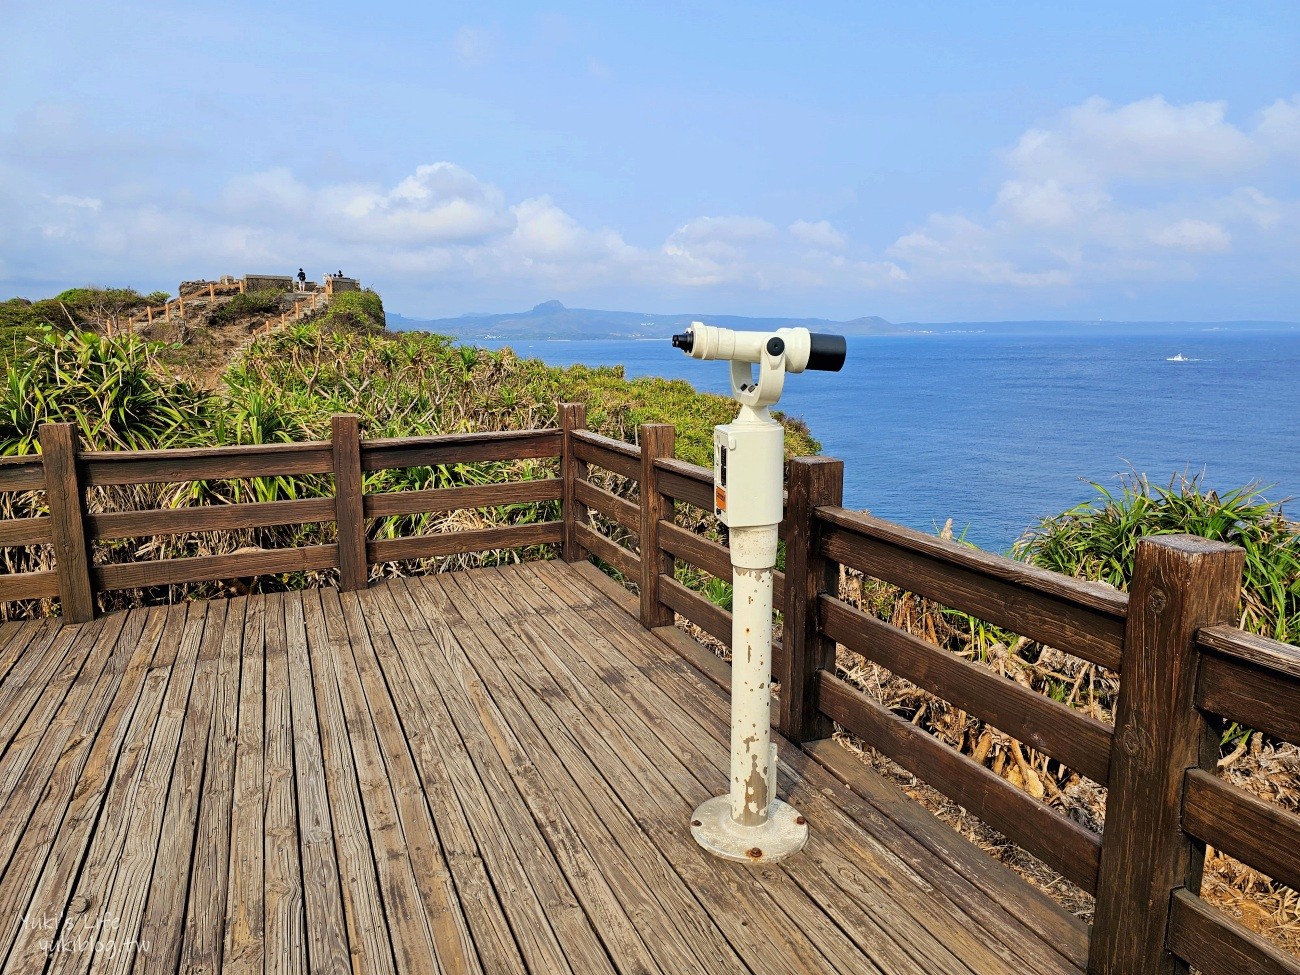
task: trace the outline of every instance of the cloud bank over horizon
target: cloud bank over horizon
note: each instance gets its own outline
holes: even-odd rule
[[[558,124],[516,110],[494,114],[483,106],[522,97],[517,76],[493,80],[512,59],[573,66],[563,80],[612,113],[651,95],[627,86],[625,65],[584,40],[580,20],[558,16],[538,19],[527,39],[483,23],[444,27],[443,86],[472,86],[476,102],[441,101],[439,125],[474,134],[420,139],[405,131],[391,144],[363,129],[314,132],[304,153],[283,148],[292,126],[268,120],[243,144],[232,138],[253,108],[235,107],[240,81],[223,81],[221,102],[201,101],[213,131],[169,123],[145,129],[100,108],[74,86],[0,109],[0,291],[32,297],[91,282],[172,288],[179,279],[228,273],[348,270],[379,289],[392,309],[419,316],[518,309],[551,298],[589,306],[850,317],[876,313],[896,320],[1065,317],[1300,318],[1300,94],[1283,90],[1251,102],[1146,94],[1121,100],[1086,94],[983,123],[947,172],[929,142],[949,130],[913,111],[916,139],[896,138],[885,161],[880,152],[855,167],[842,93],[822,92],[815,124],[781,116],[795,110],[765,94],[755,122],[744,105],[714,91],[707,112],[680,101],[643,110],[688,129],[736,117],[761,144],[720,159],[698,134],[655,166],[601,143],[601,128],[560,138]],[[354,84],[348,114],[378,99]],[[786,134],[813,125],[802,139]]]

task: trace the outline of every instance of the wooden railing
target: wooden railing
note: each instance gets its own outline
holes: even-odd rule
[[[362,589],[373,564],[392,561],[437,558],[479,551],[560,543],[562,532],[559,520],[390,539],[368,539],[368,519],[469,508],[557,501],[561,492],[558,478],[414,491],[363,493],[363,472],[526,458],[559,458],[562,434],[555,429],[362,441],[356,415],[334,417],[330,442],[141,451],[79,451],[72,424],[44,424],[40,430],[40,456],[0,459],[0,492],[44,491],[50,515],[0,521],[0,546],[52,545],[56,569],[0,576],[0,602],[59,597],[64,618],[77,623],[94,617],[98,592],[337,568],[342,589]],[[145,484],[332,474],[334,495],[324,498],[97,513],[87,512],[86,488]],[[96,565],[93,544],[126,538],[329,522],[337,524],[337,542],[228,554]]]
[[[773,654],[773,677],[780,682],[778,730],[835,771],[823,742],[838,724],[1007,836],[1095,897],[1096,913],[1086,963],[1092,975],[1185,971],[1189,963],[1208,975],[1300,974],[1300,962],[1203,901],[1198,893],[1206,847],[1213,846],[1293,888],[1300,887],[1300,818],[1234,787],[1215,775],[1214,721],[1233,719],[1281,740],[1300,741],[1300,650],[1234,628],[1244,553],[1228,545],[1182,536],[1151,537],[1140,542],[1129,595],[936,538],[842,508],[843,464],[828,458],[791,461],[784,522],[785,572],[776,574],[782,637]],[[338,568],[343,588],[361,588],[373,563],[555,542],[568,562],[597,557],[639,591],[639,621],[652,630],[671,626],[682,616],[725,645],[731,642],[731,614],[677,580],[679,563],[728,581],[732,572],[727,547],[692,529],[713,514],[712,472],[675,459],[672,427],[644,424],[635,446],[587,431],[581,405],[560,408],[560,429],[393,440],[360,440],[356,417],[336,417],[330,442],[257,447],[114,453],[78,452],[71,427],[51,424],[41,431],[42,456],[0,461],[0,491],[46,491],[50,515],[0,522],[0,546],[52,544],[56,570],[0,577],[0,600],[59,597],[69,620],[90,618],[96,590],[319,568]],[[863,612],[839,595],[842,566],[1105,667],[1121,677],[1114,724],[1100,721]],[[873,662],[1109,789],[1104,834],[1091,832],[873,699],[836,674],[838,645]],[[333,474],[334,496],[322,499],[89,515],[84,508],[86,487],[183,480]],[[90,543],[123,537],[314,521],[337,522],[337,543],[264,552],[94,566]],[[363,493],[363,472],[400,467],[558,457],[560,478],[396,493]],[[368,541],[369,518],[559,499],[563,520],[456,533]]]

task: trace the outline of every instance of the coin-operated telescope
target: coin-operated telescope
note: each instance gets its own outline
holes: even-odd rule
[[[729,794],[706,801],[694,811],[691,830],[698,844],[716,855],[736,862],[774,862],[798,852],[807,841],[808,827],[795,808],[776,798],[776,747],[770,739],[772,608],[779,525],[783,512],[784,430],[767,411],[780,397],[787,374],[808,370],[839,371],[847,356],[844,336],[810,333],[806,328],[783,328],[773,332],[739,331],[693,322],[689,331],[672,337],[672,344],[694,358],[730,361],[732,395],[742,406],[734,422],[714,428],[714,512],[729,531],[733,581],[731,780]]]

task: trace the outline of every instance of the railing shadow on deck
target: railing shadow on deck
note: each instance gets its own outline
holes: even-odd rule
[[[1244,554],[1231,546],[1182,535],[1142,540],[1129,595],[912,531],[842,507],[843,464],[828,458],[801,458],[790,462],[784,522],[786,569],[775,578],[782,637],[773,654],[773,679],[780,682],[778,729],[852,787],[856,781],[850,754],[826,741],[838,724],[1096,897],[1086,968],[1096,975],[1185,971],[1189,964],[1209,975],[1300,973],[1300,962],[1201,899],[1199,889],[1207,844],[1300,890],[1300,818],[1217,778],[1213,720],[1236,720],[1285,741],[1300,742],[1300,649],[1234,628]],[[55,569],[0,576],[0,602],[56,598],[70,623],[92,619],[100,591],[335,568],[343,590],[363,589],[375,563],[555,544],[569,563],[595,557],[636,587],[640,625],[659,630],[682,616],[725,645],[731,642],[731,614],[677,580],[678,563],[729,581],[731,570],[727,547],[677,523],[676,510],[713,514],[712,472],[675,459],[672,426],[643,424],[635,446],[587,431],[582,405],[562,404],[559,429],[378,440],[361,440],[357,416],[336,416],[330,442],[134,452],[82,452],[70,424],[44,425],[40,456],[0,459],[0,492],[44,491],[49,515],[0,521],[0,546],[52,546]],[[841,565],[1119,673],[1120,689],[1113,727],[879,620],[839,597]],[[875,701],[835,673],[837,644],[879,665],[1109,789],[1104,834],[1090,831]],[[333,475],[332,498],[88,514],[85,491],[92,487],[196,480]],[[137,536],[237,529],[310,522],[335,522],[337,542],[265,551],[96,566],[93,543]],[[397,468],[528,459],[554,458],[560,477],[418,491],[365,493],[364,473]],[[477,530],[371,540],[367,526],[373,519],[487,506],[558,502],[562,519]]]

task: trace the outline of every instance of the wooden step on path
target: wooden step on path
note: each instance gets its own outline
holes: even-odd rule
[[[688,818],[699,801],[726,790],[728,757],[725,667],[704,656],[677,631],[645,631],[591,567],[544,562],[386,582],[357,593],[317,590],[119,612],[77,627],[48,622],[0,625],[0,958],[4,972],[347,971],[397,973],[845,973],[971,975],[1078,975],[1086,930],[864,768],[838,776],[830,742],[800,752],[783,741],[779,788],[809,818],[813,836],[803,854],[775,866],[752,867],[716,860],[693,844]]]

